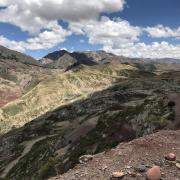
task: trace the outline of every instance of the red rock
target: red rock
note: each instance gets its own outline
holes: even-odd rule
[[[153,167],[149,169],[146,173],[146,176],[147,180],[160,180],[161,178],[161,174],[160,167],[158,166],[153,166]]]
[[[125,173],[121,171],[119,172],[113,172],[112,175],[114,178],[121,178],[125,176]]]
[[[176,159],[176,155],[174,153],[170,153],[166,155],[165,158],[167,160],[171,161],[175,161]]]

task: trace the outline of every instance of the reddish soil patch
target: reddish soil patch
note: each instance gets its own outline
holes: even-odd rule
[[[0,107],[1,107],[10,102],[15,100],[20,96],[20,92],[16,91],[18,92],[13,92],[9,90],[4,91],[0,90]]]
[[[122,143],[114,149],[110,150],[111,151],[101,153],[94,156],[93,160],[90,161],[86,164],[79,164],[73,169],[64,174],[50,179],[52,180],[56,179],[61,180],[108,180],[112,178],[112,172],[121,171],[126,172],[124,173],[130,172],[134,172],[138,176],[134,177],[128,174],[122,178],[125,180],[130,180],[132,179],[145,180],[145,173],[147,169],[154,165],[158,165],[161,169],[162,174],[162,179],[167,180],[180,180],[180,169],[177,168],[174,163],[171,163],[165,160],[164,155],[170,152],[175,153],[178,159],[180,159],[180,130],[178,131],[162,131],[157,133],[134,140],[128,143]],[[143,164],[147,167],[145,172],[141,173],[135,171],[136,167]]]

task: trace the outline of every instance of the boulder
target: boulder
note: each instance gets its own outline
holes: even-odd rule
[[[147,180],[160,180],[161,178],[161,171],[159,166],[153,166],[153,167],[149,169],[146,173],[146,176]]]

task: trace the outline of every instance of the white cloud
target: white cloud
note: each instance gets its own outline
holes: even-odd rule
[[[63,28],[58,24],[58,20],[63,20],[69,23],[75,22],[96,20],[100,14],[104,12],[109,13],[123,10],[123,9],[126,0],[77,0],[79,1],[74,0],[0,0],[0,6],[6,6],[6,8],[0,10],[0,22],[9,23],[21,28],[21,30],[29,32],[32,36],[32,38],[28,38],[27,40],[18,42],[9,40],[5,37],[1,36],[0,41],[1,44],[10,48],[22,51],[28,50],[45,49],[53,47],[58,44],[65,41],[65,38],[71,34],[69,30]],[[49,30],[43,30],[47,28]]]
[[[42,49],[46,49],[51,48],[59,44],[60,43],[64,42],[66,37],[72,34],[71,33],[71,32],[64,29],[55,22],[50,24],[49,24],[48,28],[52,30],[46,30],[41,33],[36,37],[27,39],[27,42],[25,44],[25,48],[31,50]]]
[[[69,24],[69,30],[64,29],[55,21],[47,25],[48,30],[44,31],[40,33],[35,37],[30,38],[25,41],[18,42],[9,40],[4,37],[0,36],[0,44],[19,51],[32,50],[43,49],[47,49],[55,46],[62,42],[64,42],[67,36],[71,35],[72,32],[77,33],[83,34],[87,36],[89,40],[89,43],[94,44],[101,44],[104,50],[115,54],[130,57],[158,58],[162,58],[166,57],[173,58],[180,58],[180,45],[173,45],[168,43],[164,41],[160,43],[156,42],[150,44],[146,44],[142,42],[140,42],[139,38],[145,29],[143,28],[133,26],[127,21],[117,18],[112,20],[107,17],[103,17],[99,20],[94,20],[75,22]]]
[[[32,33],[37,33],[41,29],[46,27],[47,23],[57,20],[65,20],[69,22],[77,22],[81,20],[86,20],[93,19],[97,18],[100,13],[105,12],[109,13],[119,11],[123,9],[125,2],[124,0],[68,0],[1,0],[0,4],[8,6],[7,8],[0,11],[0,21],[10,23],[15,25],[19,27],[23,30]]]
[[[180,36],[180,27],[179,27],[175,29],[171,29],[170,27],[165,27],[162,25],[158,25],[154,27],[148,27],[144,29],[147,33],[148,32],[151,37],[156,38],[165,38],[172,37],[179,38]]]
[[[94,44],[101,44],[104,50],[118,55],[122,55],[128,57],[133,57],[156,58],[167,58],[165,57],[174,58],[180,58],[180,45],[173,45],[168,43],[164,41],[159,43],[160,42],[149,43],[151,44],[146,44],[140,41],[140,37],[144,31],[150,30],[149,28],[145,28],[133,26],[127,21],[118,18],[111,20],[106,17],[102,17],[101,21],[96,21],[92,20],[88,22],[83,21],[74,23],[70,23],[69,28],[74,32],[78,34],[85,34],[89,39],[89,43]],[[165,30],[161,32],[160,30],[157,32],[151,33],[153,37],[166,37],[170,36],[178,37],[178,29],[173,31],[169,28],[165,28]],[[157,26],[153,28],[157,30],[157,27],[161,28],[161,26]]]
[[[18,42],[11,40],[10,40],[5,37],[1,35],[0,38],[0,45],[2,45],[11,49],[16,50],[22,52],[26,51],[25,50],[25,49],[22,44],[22,42]]]
[[[175,58],[180,59],[180,45],[174,45],[170,44],[167,42],[164,41],[160,43],[158,42],[154,42],[150,44],[140,43],[134,43],[127,45],[127,44],[123,47],[112,48],[111,46],[104,46],[104,50],[118,55],[122,55],[128,57],[135,57],[140,58],[138,57],[149,58]]]
[[[6,6],[6,0],[1,0],[0,2],[0,6]]]
[[[131,57],[161,58],[166,57],[180,58],[180,45],[173,45],[166,42],[157,42],[146,44],[140,41],[140,36],[145,32],[149,34],[149,38],[180,38],[180,27],[175,29],[161,25],[158,25],[154,27],[149,27],[145,28],[141,27],[133,26],[127,21],[118,18],[110,19],[107,17],[100,17],[100,14],[104,12],[109,13],[123,10],[125,2],[125,0],[0,0],[0,6],[5,6],[8,8],[0,10],[0,22],[9,23],[18,26],[21,30],[29,32],[32,37],[20,42],[10,40],[3,36],[0,36],[0,44],[15,50],[22,51],[30,50],[49,49],[65,41],[67,36],[70,36],[72,33],[87,36],[90,44],[98,44],[102,45],[104,50],[120,55]],[[68,27],[66,30],[58,24],[58,20],[63,20],[68,23]],[[83,39],[79,41],[83,44]]]
[[[47,25],[49,26],[47,28],[50,30],[46,30],[40,33],[35,37],[29,38],[25,41],[21,41],[17,42],[18,41],[12,41],[2,36],[0,36],[0,44],[5,46],[19,51],[32,50],[48,49],[53,47],[59,44],[60,43],[64,42],[66,37],[72,34],[71,33],[71,32],[64,29],[55,22],[53,22]]]
[[[117,18],[113,20],[111,20],[107,17],[103,16],[100,21],[92,20],[87,22],[83,21],[74,23],[70,23],[69,28],[74,32],[78,34],[83,34],[87,35],[89,39],[89,43],[94,44],[99,44],[106,45],[114,47],[118,44],[129,43],[133,42],[138,41],[138,37],[139,37],[141,33],[141,29],[139,27],[131,26],[128,21],[123,20],[119,18]]]

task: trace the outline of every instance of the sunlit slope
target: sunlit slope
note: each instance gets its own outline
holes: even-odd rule
[[[80,98],[85,98],[89,94],[101,90],[110,86],[115,82],[125,79],[132,75],[135,76],[140,72],[134,67],[129,65],[121,64],[117,65],[109,64],[92,66],[82,66],[74,71],[70,71],[63,73],[59,73],[52,75],[48,75],[40,79],[36,86],[33,88],[26,94],[19,99],[4,106],[0,111],[0,133],[4,133],[8,131],[12,128],[19,127],[23,126],[24,124],[49,111],[51,111],[60,106],[69,103],[76,100]]]

